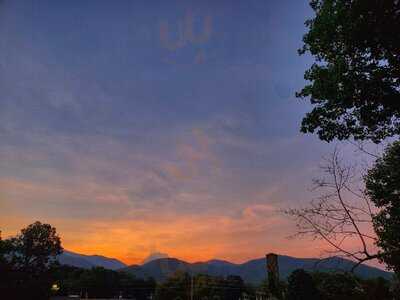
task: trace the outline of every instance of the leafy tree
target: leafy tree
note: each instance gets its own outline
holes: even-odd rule
[[[236,300],[240,299],[242,295],[245,291],[245,287],[243,279],[239,276],[238,276],[231,275],[226,277],[224,288],[225,292],[225,296],[224,299],[229,300]]]
[[[390,282],[382,277],[380,277],[373,279],[369,279],[362,282],[362,285],[365,292],[365,299],[368,300],[373,300],[377,299],[384,300],[392,300],[393,298],[392,294],[390,290]]]
[[[319,299],[319,294],[316,288],[311,275],[302,269],[299,269],[292,272],[288,279],[288,283],[287,300],[315,300]]]
[[[2,272],[5,268],[7,264],[6,255],[6,245],[4,241],[2,240],[1,231],[0,232],[0,269]]]
[[[193,285],[193,293],[194,299],[237,300],[241,299],[245,294],[247,297],[254,296],[254,292],[251,288],[246,286],[240,276],[229,275],[225,278],[212,276],[203,274],[199,274],[191,276],[187,273],[179,271],[170,277],[164,282],[157,286],[156,295],[156,299],[165,300],[189,299],[191,294],[191,289]]]
[[[127,298],[131,298],[139,300],[147,300],[151,298],[155,294],[156,284],[155,280],[152,278],[142,279],[136,278],[130,274],[123,272],[118,272],[119,282],[119,286],[118,290],[121,292],[123,296]]]
[[[390,289],[393,296],[393,300],[400,300],[400,281],[398,277],[399,276],[395,276],[394,281],[393,279],[391,287]]]
[[[83,272],[80,277],[78,283],[88,295],[89,297],[100,298],[112,298],[118,295],[118,274],[110,270],[100,267],[96,267],[88,271]]]
[[[270,294],[269,285],[268,279],[264,279],[258,287],[256,291],[256,294],[260,295],[261,297],[265,297]]]
[[[197,274],[194,279],[194,294],[197,299],[214,299],[212,298],[220,299],[224,299],[224,295],[222,287],[224,287],[224,279],[220,277],[213,277],[208,275],[202,274]]]
[[[156,284],[153,279],[138,279],[127,273],[109,270],[100,267],[96,267],[91,269],[85,269],[69,266],[62,265],[55,267],[52,271],[53,282],[57,282],[60,288],[56,295],[59,296],[66,296],[72,294],[81,295],[85,297],[86,293],[90,298],[94,297],[101,298],[112,298],[122,296],[129,299],[132,298],[139,300],[147,300],[154,293]]]
[[[387,137],[400,134],[400,1],[364,0],[311,0],[310,4],[315,13],[315,17],[306,21],[308,31],[303,38],[304,44],[299,54],[309,53],[315,57],[316,62],[305,73],[305,79],[311,82],[296,95],[301,98],[308,98],[314,107],[304,118],[301,128],[303,132],[316,132],[322,140],[330,141],[336,138],[341,140],[352,137],[356,139],[370,139],[377,143]]]
[[[365,299],[365,294],[363,289],[360,283],[357,278],[353,275],[349,273],[315,273],[313,275],[317,288],[318,289],[322,299],[327,300],[360,300]]]
[[[188,273],[178,271],[174,275],[170,277],[162,284],[157,287],[156,294],[156,299],[165,300],[175,300],[179,299],[183,300],[188,298],[190,294],[191,279]]]
[[[380,258],[397,273],[400,274],[400,182],[400,142],[395,142],[385,150],[383,157],[377,159],[374,166],[371,168],[365,177],[366,189],[368,195],[373,203],[381,210],[373,218],[374,228],[378,236],[377,244],[381,249]]]
[[[7,275],[4,282],[3,291],[10,299],[32,299],[39,300],[48,298],[52,282],[50,274],[51,267],[56,263],[56,256],[62,252],[61,241],[56,232],[55,228],[48,224],[43,224],[38,221],[21,230],[18,236],[1,241],[0,246],[2,254],[3,267]]]
[[[40,222],[36,222],[21,230],[21,234],[15,237],[5,240],[6,246],[8,249],[8,255],[10,264],[17,270],[27,273],[36,274],[41,273],[49,269],[52,263],[55,263],[57,255],[61,254],[63,250],[61,246],[61,241],[56,232],[55,228],[48,224],[43,224]]]
[[[7,292],[10,288],[12,277],[11,269],[10,265],[7,260],[6,256],[8,251],[7,250],[7,246],[4,240],[2,240],[1,234],[1,230],[0,232],[0,294],[3,295],[7,294]]]
[[[63,296],[71,294],[80,295],[82,291],[82,287],[80,284],[81,280],[80,279],[82,275],[86,270],[80,268],[67,265],[61,265],[55,266],[52,270],[52,277],[53,281],[59,285],[60,290],[55,294],[58,296]]]

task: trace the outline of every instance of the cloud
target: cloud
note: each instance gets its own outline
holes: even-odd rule
[[[162,62],[165,51],[159,43],[157,20],[177,20],[191,3],[184,7],[172,2],[158,8],[141,4],[134,10],[127,2],[116,7],[104,2],[76,7],[76,3],[55,4],[46,0],[33,10],[22,2],[8,2],[0,19],[1,53],[1,72],[8,75],[0,77],[0,209],[1,227],[9,234],[37,219],[52,222],[61,233],[65,247],[78,252],[116,256],[128,262],[139,262],[156,249],[176,257],[192,260],[220,257],[238,261],[263,255],[265,251],[290,249],[294,253],[316,252],[309,243],[288,241],[284,238],[292,231],[290,222],[277,213],[281,206],[302,203],[310,198],[307,187],[313,166],[317,164],[320,154],[329,149],[312,138],[301,137],[297,129],[306,106],[293,102],[287,90],[301,86],[304,64],[288,46],[296,44],[303,32],[293,29],[294,22],[303,23],[303,14],[273,15],[267,11],[282,11],[282,6],[262,3],[252,6],[216,4],[212,12],[205,7],[204,14],[212,13],[215,24],[203,64],[189,66],[169,65]],[[277,30],[261,33],[270,24],[279,20]],[[273,40],[282,33],[289,40]],[[256,17],[250,20],[248,8]],[[145,40],[136,29],[147,34]],[[236,21],[242,17],[246,26]]]
[[[169,257],[168,254],[160,252],[154,252],[150,254],[149,255],[149,256],[144,259],[142,263],[143,264],[145,264],[151,261],[163,258],[167,258]]]

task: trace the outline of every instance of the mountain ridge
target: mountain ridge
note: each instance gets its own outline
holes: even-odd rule
[[[60,254],[57,258],[60,264],[73,266],[88,269],[95,267],[103,267],[107,269],[116,270],[127,267],[127,265],[117,259],[103,256],[99,255],[89,255],[79,254],[68,250],[64,250],[62,254]]]
[[[127,272],[137,277],[142,278],[152,277],[158,281],[163,281],[173,274],[178,271],[182,271],[194,274],[204,273],[214,276],[220,276],[237,275],[242,277],[244,281],[257,284],[266,279],[266,259],[262,258],[250,260],[241,264],[237,264],[222,260],[215,259],[204,262],[189,263],[175,258],[160,258],[141,265],[129,266],[121,269],[121,271]],[[308,271],[319,271],[323,272],[340,271],[350,271],[355,263],[349,260],[337,257],[324,260],[313,258],[298,258],[282,255],[278,255],[279,268],[281,278],[285,279],[296,269],[302,268]],[[392,277],[392,273],[373,267],[365,265],[361,265],[355,270],[355,274],[364,278],[371,278],[382,277],[388,279]]]
[[[266,262],[265,258],[252,259],[243,263],[233,263],[225,260],[215,259],[190,263],[176,258],[170,257],[155,259],[140,265],[127,265],[116,259],[98,255],[88,255],[80,254],[65,250],[63,254],[58,257],[58,261],[62,264],[88,269],[95,267],[103,267],[107,269],[122,271],[129,273],[139,278],[145,278],[152,277],[158,281],[163,281],[176,272],[181,271],[196,274],[200,273],[225,277],[229,275],[237,275],[242,277],[244,281],[257,284],[266,279]],[[278,255],[279,268],[281,278],[285,279],[296,269],[302,268],[308,271],[318,271],[327,272],[337,270],[349,271],[354,266],[354,262],[338,257],[334,257],[327,260],[322,260],[314,258],[299,258],[283,255]],[[392,277],[392,273],[373,267],[365,265],[361,265],[355,270],[355,274],[365,278],[370,278],[383,277],[388,279]]]

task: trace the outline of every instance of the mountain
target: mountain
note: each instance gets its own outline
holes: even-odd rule
[[[162,281],[173,274],[177,271],[183,271],[195,274],[202,273],[217,276],[240,275],[246,282],[258,284],[266,278],[266,263],[265,258],[255,259],[242,264],[235,264],[221,260],[212,260],[205,262],[190,263],[173,258],[163,258],[151,261],[140,266],[136,265],[127,267],[120,270],[129,273],[141,278],[152,277],[158,281]],[[322,260],[310,258],[297,258],[286,256],[278,256],[280,275],[282,278],[286,278],[296,269],[301,268],[310,271],[323,271],[325,272],[337,270],[342,270],[349,271],[354,264],[354,262],[344,259],[336,257],[326,260]],[[362,265],[356,269],[355,273],[359,276],[365,278],[373,278],[378,277],[391,278],[393,274],[370,266]]]
[[[79,254],[69,251],[64,250],[62,254],[58,256],[58,260],[61,264],[73,266],[82,268],[89,269],[93,267],[103,267],[107,269],[116,270],[126,267],[126,265],[120,261],[116,259],[97,255],[87,255]]]
[[[149,256],[144,259],[142,264],[145,264],[151,261],[163,258],[168,258],[169,256],[168,254],[160,252],[154,252],[149,255]]]
[[[158,281],[163,281],[177,271],[182,271],[196,274],[200,273],[217,276],[240,275],[246,282],[253,283],[259,283],[266,279],[266,263],[265,258],[251,260],[242,264],[236,264],[222,260],[212,260],[204,262],[189,263],[175,258],[161,258],[149,261],[141,265],[135,265],[127,266],[117,259],[96,255],[84,255],[68,251],[65,251],[57,258],[61,264],[69,265],[88,269],[94,267],[98,266],[113,270],[119,270],[127,272],[141,278],[152,277]],[[350,270],[354,262],[344,259],[336,257],[326,260],[322,260],[311,258],[297,258],[286,256],[278,256],[280,275],[282,278],[286,278],[296,269],[301,268],[310,271],[319,271]],[[378,277],[391,278],[393,274],[370,266],[362,265],[356,269],[355,273],[364,278],[373,278]]]

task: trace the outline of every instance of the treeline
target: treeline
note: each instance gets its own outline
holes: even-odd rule
[[[52,276],[60,289],[53,295],[78,295],[91,298],[116,298],[121,297],[129,299],[146,300],[144,299],[163,300],[190,299],[201,300],[205,299],[232,300],[246,299],[250,300],[261,299],[267,299],[272,294],[266,282],[259,285],[250,285],[245,283],[240,276],[233,276],[221,277],[202,274],[191,275],[185,272],[177,272],[162,283],[157,283],[152,279],[145,280],[134,278],[129,274],[122,272],[107,270],[103,268],[95,268],[88,270],[65,266],[60,266]],[[400,287],[396,280],[387,280],[383,278],[369,279],[362,279],[350,273],[334,273],[316,272],[310,273],[300,269],[293,272],[286,281],[280,281],[278,298],[282,300],[386,300],[399,299]]]
[[[61,241],[56,232],[55,228],[50,225],[37,222],[21,230],[20,235],[4,240],[0,239],[0,291],[1,299],[14,300],[47,300],[52,296],[60,296],[77,295],[83,298],[124,298],[140,300],[148,299],[157,300],[196,299],[194,300],[213,299],[217,300],[265,299],[273,293],[281,300],[372,300],[376,299],[385,300],[400,299],[400,285],[395,276],[391,281],[381,278],[365,280],[356,277],[350,273],[308,273],[303,270],[295,270],[286,281],[282,281],[277,288],[269,289],[267,282],[257,286],[248,285],[238,276],[219,277],[200,274],[193,275],[183,272],[178,272],[163,282],[157,283],[152,279],[140,279],[124,272],[108,270],[100,267],[93,268],[88,270],[69,266],[59,265],[56,258],[62,252]]]
[[[139,279],[127,273],[109,270],[101,267],[97,267],[90,269],[85,269],[69,266],[61,266],[54,267],[51,278],[53,283],[50,293],[54,296],[62,296],[77,295],[83,298],[89,297],[92,298],[116,298],[121,297],[130,299],[143,300],[151,299],[155,293],[156,287],[156,282],[152,279]]]
[[[53,279],[59,289],[53,292],[53,296],[59,296],[78,295],[83,298],[87,297],[92,298],[118,298],[142,300],[148,299],[161,300],[190,299],[192,292],[194,299],[206,299],[237,300],[242,299],[244,295],[251,297],[254,293],[254,289],[245,285],[243,281],[239,276],[215,277],[202,274],[198,274],[193,276],[184,272],[178,272],[169,278],[164,282],[158,284],[152,279],[138,279],[127,273],[118,271],[107,270],[101,267],[98,267],[88,270],[67,266],[60,266],[54,270]]]
[[[287,281],[280,286],[284,287],[281,291],[281,299],[290,300],[379,300],[387,300],[400,299],[398,296],[400,289],[399,283],[395,280],[390,281],[380,277],[373,279],[362,279],[350,273],[336,272],[317,272],[309,273],[301,269],[294,271],[289,277]]]
[[[20,234],[14,237],[2,240],[0,234],[0,291],[1,299],[14,300],[46,300],[53,296],[60,296],[77,295],[83,298],[117,298],[121,297],[139,300],[150,299],[166,300],[187,299],[192,295],[198,299],[238,300],[246,294],[252,295],[254,290],[246,286],[241,278],[237,276],[219,277],[213,277],[206,275],[199,275],[191,276],[186,273],[177,273],[162,283],[157,284],[153,279],[138,279],[127,273],[97,267],[88,270],[59,264],[56,257],[62,253],[61,239],[52,225],[36,222],[21,230]]]
[[[187,273],[182,272],[178,272],[157,286],[155,297],[158,300],[191,299],[191,295],[193,295],[193,299],[216,299],[225,300],[254,299],[255,294],[255,290],[252,286],[246,285],[240,276],[235,276],[219,277],[202,274],[198,274],[191,276]]]

